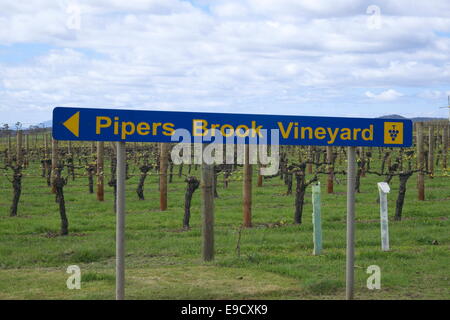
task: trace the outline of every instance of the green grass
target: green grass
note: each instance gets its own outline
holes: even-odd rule
[[[132,299],[342,299],[345,295],[345,225],[346,209],[345,184],[335,185],[335,194],[327,195],[323,187],[322,198],[323,236],[324,248],[322,256],[313,256],[310,190],[307,195],[302,225],[293,225],[294,196],[284,196],[286,188],[279,178],[265,180],[263,188],[253,188],[253,228],[242,231],[239,257],[236,251],[238,232],[242,219],[241,197],[242,193],[242,181],[231,181],[229,189],[224,189],[220,180],[218,190],[220,198],[215,201],[215,261],[203,264],[201,255],[200,191],[195,193],[192,205],[191,231],[181,231],[183,212],[185,182],[175,175],[174,182],[169,185],[169,210],[160,213],[156,174],[149,176],[145,186],[146,201],[138,201],[135,191],[138,177],[133,165],[130,172],[136,175],[127,181],[126,254],[126,297]],[[98,203],[94,194],[88,194],[87,177],[79,177],[65,188],[70,235],[66,237],[54,236],[60,230],[58,207],[44,179],[38,176],[40,172],[37,164],[33,164],[25,173],[18,217],[13,219],[8,216],[12,195],[11,186],[3,175],[0,180],[0,299],[113,299],[115,292],[115,221],[112,188],[106,186],[106,202]],[[382,252],[380,241],[379,208],[376,202],[378,177],[369,175],[362,179],[362,193],[357,195],[356,251],[355,286],[357,299],[450,299],[450,293],[450,180],[447,176],[426,180],[426,202],[416,201],[415,177],[410,178],[403,215],[405,219],[400,222],[390,221],[391,252]],[[79,265],[82,273],[82,290],[67,290],[66,283],[68,276],[66,270],[69,265]],[[381,290],[366,289],[367,267],[375,264],[381,267]],[[399,181],[394,178],[389,199],[389,214],[392,218]],[[321,184],[327,183],[323,175]]]

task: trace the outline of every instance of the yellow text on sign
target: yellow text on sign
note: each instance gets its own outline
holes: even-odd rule
[[[166,136],[172,136],[175,130],[173,123],[168,122],[164,123],[160,122],[151,123],[147,122],[141,122],[137,123],[129,121],[121,121],[119,117],[115,117],[113,118],[105,116],[96,116],[96,134],[101,136],[102,131],[112,127],[114,135],[120,135],[121,139],[124,140],[131,135],[137,134],[141,136],[151,135],[156,136],[161,133]]]

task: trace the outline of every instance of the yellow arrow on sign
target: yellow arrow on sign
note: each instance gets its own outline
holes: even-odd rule
[[[77,137],[79,137],[79,118],[80,112],[78,112],[75,114],[63,123],[64,126]]]

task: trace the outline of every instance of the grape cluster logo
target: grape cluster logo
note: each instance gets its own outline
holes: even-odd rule
[[[398,135],[399,131],[397,130],[396,129],[394,125],[393,128],[394,129],[389,130],[389,133],[392,139],[392,141],[395,141]]]
[[[384,125],[384,143],[387,144],[403,144],[403,123],[401,122],[385,122]]]

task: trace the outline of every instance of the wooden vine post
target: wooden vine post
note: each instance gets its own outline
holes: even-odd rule
[[[202,226],[202,256],[204,261],[210,261],[214,259],[214,164],[206,164],[203,160],[201,170],[201,187],[202,199],[201,204]]]
[[[98,142],[97,143],[97,200],[100,201],[104,201],[104,142],[100,141]]]
[[[429,139],[428,144],[429,142],[428,162],[428,170],[430,173],[430,177],[432,178],[434,174],[434,160],[435,140],[435,133],[434,126],[431,124],[430,123],[429,130]]]
[[[96,143],[95,142],[91,142],[91,153],[92,157],[94,155],[96,150],[95,151],[96,147]]]
[[[258,148],[258,166],[257,171],[258,169],[258,174],[257,187],[262,187],[263,185],[263,175],[261,173],[262,165],[260,159],[260,152]]]
[[[449,126],[448,124],[444,124],[443,131],[443,166],[442,166],[445,172],[447,169],[447,163],[448,159],[447,154],[448,156],[449,140]]]
[[[8,133],[8,161],[11,161],[12,150],[11,135],[12,134]]]
[[[334,178],[333,157],[333,148],[332,146],[328,146],[326,147],[327,157],[328,168],[327,183],[327,192],[328,194],[332,194],[334,190],[333,182]]]
[[[360,175],[360,177],[365,177],[366,175],[366,161],[365,148],[363,147],[359,147],[360,158],[361,162]]]
[[[49,152],[48,151],[48,136],[45,132],[44,137],[44,159],[48,159]]]
[[[166,211],[167,209],[167,181],[168,159],[168,154],[169,144],[167,143],[161,143],[160,146],[160,170],[159,174],[160,178],[160,210],[162,211]]]
[[[251,228],[252,226],[252,173],[253,169],[250,163],[250,145],[246,143],[245,147],[244,158],[244,165],[243,188],[243,226],[246,228]]]
[[[56,169],[58,165],[58,141],[54,139],[52,139],[52,154],[51,163],[52,177],[53,177],[52,181],[55,179],[56,175]],[[52,183],[52,193],[56,193],[56,187],[54,183]]]
[[[25,137],[25,149],[27,157],[28,160],[29,150],[29,134],[26,134]],[[28,161],[27,162],[28,164]]]
[[[425,193],[424,174],[423,169],[424,171],[424,146],[423,141],[424,143],[423,134],[423,124],[422,122],[418,122],[416,126],[417,142],[417,167],[419,171],[418,174],[417,182],[418,194],[418,200],[420,201],[424,201],[425,199]]]
[[[17,162],[16,160],[17,166],[21,166],[23,162],[22,144],[23,140],[23,134],[22,130],[18,130],[17,132],[16,139],[17,140],[16,145],[16,156]]]
[[[309,162],[307,164],[307,172],[308,174],[312,174],[313,172],[312,163],[313,159],[313,155],[314,147],[312,146],[308,146],[308,160]]]

